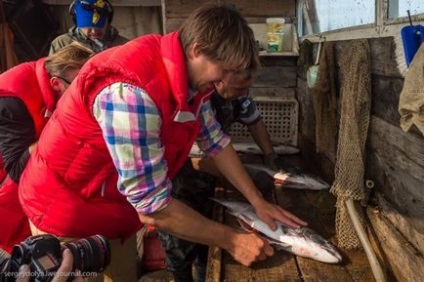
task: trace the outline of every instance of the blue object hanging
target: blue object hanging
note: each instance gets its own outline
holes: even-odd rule
[[[412,26],[407,26],[402,28],[401,30],[401,34],[403,43],[405,58],[408,67],[413,59],[415,54],[424,40],[424,26],[420,25],[410,25]]]
[[[410,13],[410,10],[407,10],[408,17],[410,25],[402,28],[401,30],[401,34],[407,66],[409,66],[413,59],[415,54],[424,40],[424,27],[421,25],[413,25]]]

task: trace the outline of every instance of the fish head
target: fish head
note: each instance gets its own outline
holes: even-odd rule
[[[275,182],[288,188],[299,189],[321,190],[329,188],[329,184],[324,181],[319,177],[312,174],[295,174],[284,172],[279,172],[274,175]]]
[[[307,186],[314,190],[322,190],[327,189],[331,186],[329,184],[319,177],[315,175],[306,173],[307,174],[303,174]]]
[[[315,260],[327,263],[332,263],[332,264],[341,262],[342,258],[339,252],[330,242],[326,240],[310,228],[302,227],[303,228],[291,229],[288,235],[292,237],[291,239],[292,243],[292,252],[297,255],[311,258]]]

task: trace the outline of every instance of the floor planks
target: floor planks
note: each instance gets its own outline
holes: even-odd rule
[[[265,281],[269,282],[292,281],[305,281],[309,282],[322,281],[346,281],[371,282],[375,281],[365,253],[361,250],[340,250],[344,259],[342,263],[335,265],[326,264],[305,258],[297,257],[285,251],[277,251],[275,255],[264,261],[256,262],[250,267],[246,267],[239,264],[227,253],[216,247],[210,250],[209,258],[207,282]],[[335,198],[328,190],[324,191],[299,190],[275,187],[272,179],[265,174],[256,174],[254,179],[266,199],[277,203],[308,222],[310,227],[316,231],[322,236],[337,245],[334,222],[335,214]],[[165,271],[157,271],[151,273],[147,273],[139,280],[145,282],[172,281],[172,277]],[[219,195],[229,199],[244,199],[229,183],[222,181],[222,187],[216,191]],[[285,159],[307,172],[319,175],[319,171],[315,171],[303,160],[298,156],[289,156]],[[215,212],[216,220],[222,221],[226,224],[237,227],[237,223],[233,216],[223,213],[222,209],[216,208]],[[241,160],[246,163],[261,163],[259,156],[244,155]]]

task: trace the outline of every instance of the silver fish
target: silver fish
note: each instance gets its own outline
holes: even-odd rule
[[[237,151],[237,152],[255,154],[263,154],[263,153],[259,146],[254,142],[236,142],[232,143],[233,148]],[[295,154],[299,153],[300,150],[298,148],[288,145],[273,142],[273,149],[276,154],[287,155]]]
[[[251,154],[263,154],[259,146],[254,142],[236,142],[231,145],[237,152]],[[298,148],[288,145],[273,143],[274,147],[273,148],[275,153],[283,155],[287,155],[296,154],[300,151]],[[189,157],[205,157],[206,155],[198,146],[195,142],[190,150]]]
[[[293,173],[282,171],[276,171],[272,170],[266,166],[261,164],[244,164],[245,168],[252,176],[259,171],[263,171],[273,177],[275,181],[287,188],[301,189],[320,190],[327,189],[331,186],[320,178],[312,174],[304,173]]]
[[[282,249],[298,256],[310,258],[321,262],[330,263],[338,263],[342,261],[342,258],[340,254],[334,246],[310,228],[304,227],[294,229],[277,222],[278,228],[274,231],[264,222],[257,216],[253,206],[247,203],[235,201],[230,201],[221,199],[211,198],[215,201],[226,207],[228,213],[236,217],[240,225],[246,230],[251,232],[254,231],[258,232],[261,237],[265,239],[277,249]]]

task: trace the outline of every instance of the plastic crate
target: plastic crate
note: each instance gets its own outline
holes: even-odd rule
[[[254,100],[265,124],[272,141],[281,144],[297,147],[298,143],[298,101],[294,98],[268,97],[255,97]],[[233,142],[239,142],[254,141],[247,128],[247,127],[239,123],[234,123],[230,129],[230,134]]]

